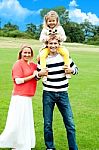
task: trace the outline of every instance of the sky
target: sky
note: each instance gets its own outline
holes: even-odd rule
[[[1,27],[6,23],[9,21],[14,24],[17,24],[19,27],[19,29],[24,31],[26,28],[26,24],[31,23],[35,24],[36,25],[40,25],[42,22],[43,21],[41,17],[40,16],[40,11],[44,8],[48,8],[52,9],[59,6],[64,6],[69,12],[69,16],[70,20],[75,22],[80,23],[84,21],[86,19],[90,21],[93,25],[99,25],[99,13],[98,9],[99,5],[99,0],[0,0],[0,27]]]

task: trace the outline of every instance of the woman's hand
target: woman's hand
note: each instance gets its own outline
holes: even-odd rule
[[[38,75],[38,71],[36,69],[33,73],[33,75],[34,77]]]

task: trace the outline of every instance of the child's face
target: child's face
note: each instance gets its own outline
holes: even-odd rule
[[[47,22],[47,26],[53,29],[57,24],[57,19],[54,17],[52,17],[48,19]]]

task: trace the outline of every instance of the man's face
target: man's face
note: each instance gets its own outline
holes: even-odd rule
[[[59,43],[57,39],[52,39],[54,40],[50,39],[48,42],[48,45],[47,45],[50,51],[50,52],[54,53],[57,52],[57,48],[59,47]]]

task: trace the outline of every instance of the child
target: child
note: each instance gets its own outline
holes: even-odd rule
[[[40,41],[43,42],[46,46],[46,42],[48,41],[50,35],[54,34],[57,35],[60,41],[60,43],[61,43],[66,40],[66,36],[64,30],[60,24],[58,15],[55,11],[51,10],[53,11],[49,11],[47,14],[46,16],[45,14],[44,21],[44,27],[41,33],[40,37]],[[49,52],[48,50],[44,49],[45,50],[42,49],[41,53],[40,51],[40,61],[41,69],[47,68],[46,67],[46,57],[48,56]],[[64,58],[64,70],[67,65],[69,66],[69,52],[64,50],[65,49],[58,49],[58,53],[60,53]],[[69,77],[66,75],[67,78],[71,78]]]

